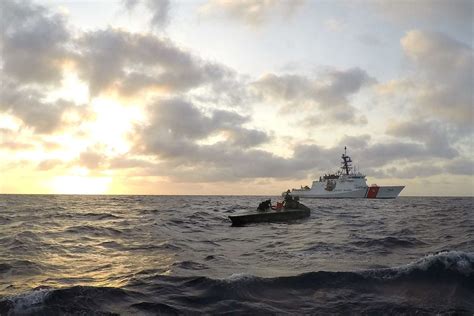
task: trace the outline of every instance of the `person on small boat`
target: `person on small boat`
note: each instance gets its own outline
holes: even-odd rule
[[[268,211],[271,207],[271,201],[270,199],[262,202],[261,202],[257,208],[258,211]]]
[[[284,198],[284,204],[285,208],[288,208],[293,209],[298,207],[297,203],[289,193],[287,192]]]
[[[271,209],[276,211],[280,211],[282,210],[284,206],[284,202],[277,202],[276,206],[271,206]]]
[[[307,208],[307,207],[299,203],[299,198],[298,196],[294,197],[288,194],[286,194],[285,197],[284,205],[285,209],[294,209]]]

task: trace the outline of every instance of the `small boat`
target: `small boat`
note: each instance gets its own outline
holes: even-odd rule
[[[270,222],[284,222],[299,219],[305,218],[310,216],[310,209],[303,204],[299,203],[297,208],[284,208],[279,211],[272,210],[266,211],[260,211],[253,213],[238,215],[234,215],[228,216],[232,222],[232,226],[243,226],[247,224],[255,223]]]

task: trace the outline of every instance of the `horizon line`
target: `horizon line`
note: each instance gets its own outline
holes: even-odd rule
[[[282,195],[260,194],[197,194],[125,194],[117,193],[119,194],[103,193],[99,194],[77,193],[0,193],[0,195],[48,195],[71,196],[244,196],[253,197],[278,196]],[[428,197],[434,197],[457,198],[455,197],[464,198],[474,198],[474,195],[402,195],[397,197],[398,198]],[[345,198],[306,198],[304,199],[311,200],[342,199]],[[367,199],[365,198],[354,198],[357,199]],[[380,199],[373,199],[376,200],[382,200]]]

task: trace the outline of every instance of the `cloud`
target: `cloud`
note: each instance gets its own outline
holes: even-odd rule
[[[473,176],[474,174],[474,161],[471,157],[470,159],[461,157],[456,159],[452,160],[445,164],[445,170],[449,173],[459,175],[464,175]]]
[[[0,150],[7,151],[22,151],[33,150],[36,148],[34,144],[30,142],[26,142],[19,137],[19,131],[14,129],[0,128]]]
[[[438,121],[409,121],[405,122],[392,123],[387,130],[387,134],[399,137],[409,138],[409,139],[422,142],[429,148],[431,153],[433,156],[445,158],[452,158],[458,156],[459,154],[456,149],[452,148],[452,141],[450,138],[450,132],[446,125]]]
[[[435,176],[443,173],[443,168],[437,165],[423,163],[425,164],[412,164],[406,167],[393,167],[384,169],[372,170],[368,170],[372,174],[376,174],[378,178],[391,178],[395,177],[401,179],[407,179],[422,178],[426,177]]]
[[[472,88],[474,84],[474,57],[472,48],[441,33],[425,32],[414,30],[407,33],[400,41],[406,54],[414,64],[420,75],[418,79],[419,87],[419,92],[417,96],[417,106],[421,116],[429,113],[435,117],[457,125],[466,127],[472,125],[473,111],[473,99]]]
[[[358,34],[357,38],[362,44],[373,47],[381,46],[384,42],[377,36],[373,34],[367,33],[363,33],[359,35]]]
[[[368,75],[365,71],[359,68],[352,68],[344,71],[334,70],[329,71],[322,77],[322,85],[317,86],[314,96],[322,106],[328,109],[331,108],[340,106],[344,108],[348,107],[348,97],[356,93],[365,86],[374,84],[376,80]]]
[[[474,8],[473,2],[469,0],[464,0],[444,1],[440,0],[434,1],[384,1],[381,0],[369,2],[369,6],[382,16],[395,23],[411,27],[414,23],[427,25],[431,28],[438,29],[444,27],[453,28],[456,33],[466,33],[472,35],[473,32],[472,23]]]
[[[231,138],[210,144],[200,144],[199,140],[226,129],[242,135],[242,139],[248,141],[250,135],[262,135],[254,130],[247,129],[243,134],[235,125],[227,123],[223,124],[213,119],[212,113],[205,114],[189,103],[180,104],[182,100],[170,100],[153,108],[152,120],[148,125],[138,128],[135,140],[138,144],[144,144],[144,147],[136,148],[136,154],[151,158],[155,163],[145,165],[138,161],[134,161],[143,168],[142,175],[167,176],[173,181],[184,182],[192,182],[235,181],[252,178],[299,179],[306,178],[311,175],[338,170],[338,159],[345,145],[349,146],[349,154],[357,159],[356,164],[366,170],[377,173],[384,177],[389,175],[395,176],[400,169],[392,168],[379,172],[378,168],[399,164],[408,165],[438,158],[450,158],[457,154],[456,150],[451,152],[445,148],[441,150],[431,144],[429,136],[421,137],[421,142],[403,141],[395,141],[384,143],[374,143],[369,135],[346,136],[340,140],[336,146],[327,148],[312,144],[294,144],[292,156],[282,157],[261,149],[254,148],[260,141],[237,145]],[[182,117],[183,113],[187,113],[189,125],[184,125],[175,122]],[[232,114],[236,124],[244,118]],[[403,129],[399,128],[397,132],[403,134]],[[289,143],[288,150],[292,148]],[[266,140],[268,136],[262,136]]]
[[[360,123],[364,121],[356,117],[355,111],[349,102],[349,97],[357,93],[364,87],[374,84],[376,80],[368,75],[365,71],[359,68],[352,68],[347,70],[328,70],[317,78],[309,78],[305,76],[297,75],[284,75],[268,74],[254,82],[254,87],[263,97],[273,101],[283,102],[283,109],[289,111],[296,111],[306,107],[311,113],[317,108],[320,112],[321,121],[331,122]],[[314,121],[314,116],[310,118]]]
[[[0,148],[3,150],[19,151],[28,150],[34,149],[35,147],[34,145],[29,143],[25,143],[14,141],[4,141],[0,142]]]
[[[399,121],[394,120],[387,126],[386,134],[410,141],[402,146],[393,144],[389,146],[396,150],[391,152],[381,144],[367,151],[373,158],[382,153],[386,157],[388,152],[396,158],[398,151],[404,155],[405,167],[392,167],[381,172],[379,176],[398,177],[421,177],[445,173],[450,174],[469,174],[466,166],[472,166],[472,162],[468,162],[463,156],[466,151],[470,152],[472,146],[464,144],[463,140],[472,138],[473,100],[472,87],[474,83],[473,51],[471,47],[442,33],[413,30],[408,32],[401,40],[401,45],[413,69],[412,75],[396,80],[378,86],[377,92],[383,96],[403,96],[410,112],[409,117]],[[382,166],[381,161],[372,161],[367,157],[375,169]],[[461,167],[462,162],[467,165]]]
[[[292,160],[277,156],[267,151],[255,149],[244,149],[221,142],[211,145],[188,145],[186,149],[180,152],[174,152],[175,156],[168,156],[166,160],[160,163],[157,163],[154,167],[145,169],[143,175],[168,176],[171,180],[181,182],[203,182],[226,181],[236,181],[244,179],[257,178],[296,178],[304,176],[304,173],[298,171],[301,167],[296,168]]]
[[[250,118],[233,112],[221,110],[216,110],[206,114],[189,102],[179,99],[159,100],[149,107],[149,124],[137,128],[137,135],[136,144],[142,144],[142,151],[149,153],[153,153],[161,157],[179,157],[195,154],[200,148],[196,142],[200,140],[204,140],[210,136],[216,135],[224,133],[227,138],[228,144],[241,146],[245,148],[255,146],[265,142],[269,141],[269,136],[262,132],[257,130],[253,130],[242,127],[242,125],[250,121]]]
[[[385,142],[383,143],[370,141],[370,136],[366,135],[360,135],[358,136],[346,136],[341,139],[338,144],[330,148],[325,148],[315,145],[300,145],[295,148],[293,159],[299,163],[306,163],[308,167],[312,164],[313,168],[317,168],[322,171],[331,170],[335,170],[339,164],[338,159],[343,151],[345,146],[348,146],[348,153],[354,160],[355,164],[362,167],[362,169],[371,169],[389,165],[396,162],[418,162],[425,159],[430,159],[433,157],[430,149],[423,145],[411,142],[399,141]]]
[[[261,144],[269,142],[271,138],[270,138],[268,134],[262,131],[257,130],[253,130],[239,127],[233,127],[228,130],[227,133],[228,140],[231,144],[240,148],[248,148],[257,146]]]
[[[135,34],[110,28],[105,30],[90,32],[83,35],[76,44],[80,52],[77,62],[77,69],[81,78],[88,82],[91,93],[94,96],[110,89],[114,89],[121,94],[133,94],[145,89],[157,89],[168,93],[185,92],[191,89],[206,85],[218,84],[226,80],[232,81],[234,74],[230,69],[219,65],[203,61],[187,52],[178,48],[171,42],[157,37],[151,34]]]
[[[115,157],[109,160],[109,168],[114,169],[121,169],[142,168],[150,168],[156,165],[155,164],[155,163],[144,160],[133,158],[128,158],[125,156],[121,156],[119,157]]]
[[[424,146],[416,143],[393,141],[395,142],[379,143],[374,144],[363,151],[355,150],[358,156],[361,157],[361,164],[368,167],[378,167],[387,165],[393,162],[402,160],[405,161],[418,161],[421,159],[432,158],[431,152]]]
[[[89,169],[97,169],[105,162],[106,156],[96,151],[93,151],[89,149],[89,150],[80,153],[78,161],[78,164]]]
[[[287,144],[290,156],[282,157],[256,147],[271,140],[269,136],[260,131],[243,127],[250,118],[228,111],[203,111],[191,103],[178,99],[156,101],[149,108],[150,113],[149,122],[136,128],[132,139],[136,145],[130,153],[118,156],[108,156],[98,147],[90,148],[78,156],[77,164],[92,170],[132,170],[134,176],[155,176],[166,177],[173,182],[229,182],[260,178],[287,179],[307,179],[324,173],[337,171],[340,157],[344,146],[348,146],[349,153],[354,159],[354,163],[370,176],[407,178],[423,177],[443,173],[461,173],[469,172],[463,164],[466,159],[458,157],[458,153],[450,147],[436,147],[432,143],[436,135],[426,131],[426,126],[435,127],[430,123],[420,126],[400,124],[390,129],[390,134],[399,137],[406,137],[409,141],[374,142],[370,135],[344,136],[334,147],[324,147],[314,144]],[[224,134],[224,139],[220,138],[215,142],[201,143],[212,136]],[[455,160],[442,162],[439,158]],[[412,133],[418,134],[418,138],[413,138]]]
[[[163,95],[172,95],[176,93],[187,93],[194,89],[201,89],[193,97],[209,103],[205,95],[212,95],[214,105],[222,102],[232,106],[243,104],[246,97],[246,89],[234,71],[222,65],[205,61],[176,46],[169,40],[156,37],[152,34],[135,34],[120,30],[108,29],[83,33],[78,32],[76,37],[71,37],[62,16],[52,13],[47,9],[27,1],[2,1],[1,5],[2,13],[2,36],[0,40],[2,51],[2,80],[0,110],[17,117],[27,126],[39,133],[54,133],[66,124],[65,113],[76,112],[76,116],[84,117],[87,107],[78,107],[71,102],[59,99],[55,100],[50,97],[50,92],[54,92],[52,85],[60,84],[65,61],[89,87],[90,97],[94,98],[102,93],[117,93],[122,96],[133,97],[142,92]],[[168,1],[156,2],[150,1],[150,5],[158,6]],[[130,0],[126,5],[132,7],[137,4]],[[255,139],[263,136],[255,134]],[[237,141],[237,136],[232,137]]]
[[[460,157],[443,163],[441,162],[432,160],[427,162],[419,163],[413,163],[406,166],[399,166],[382,169],[368,169],[371,175],[377,175],[378,178],[394,178],[392,177],[408,179],[421,178],[436,176],[441,174],[456,175],[470,176],[474,175],[474,160]]]
[[[330,19],[326,19],[323,24],[326,29],[332,32],[340,32],[344,30],[346,26],[345,22],[343,20],[335,18],[328,18]]]
[[[291,16],[297,9],[301,7],[304,1],[300,0],[289,1],[279,0],[244,0],[240,1],[222,0],[209,0],[207,3],[200,7],[200,12],[207,16],[225,16],[236,20],[245,22],[247,24],[255,26],[260,25],[269,19],[273,15],[278,14],[282,14],[287,17]]]
[[[408,139],[424,146],[429,154],[433,157],[447,159],[458,159],[466,150],[470,151],[471,147],[462,142],[471,138],[474,132],[472,122],[474,117],[472,88],[474,84],[473,50],[469,46],[442,33],[414,30],[407,32],[400,42],[404,52],[412,68],[412,74],[404,78],[387,82],[378,86],[377,91],[380,96],[390,98],[397,95],[410,114],[402,120],[393,120],[387,128],[387,134],[395,137]]]
[[[185,179],[192,181],[232,181],[236,179],[269,176],[289,176],[292,172],[287,160],[255,147],[270,141],[270,136],[259,130],[243,127],[251,118],[233,112],[221,110],[204,112],[192,104],[181,99],[160,100],[149,107],[149,123],[137,128],[135,136],[136,154],[145,155],[156,158],[159,162],[153,167],[147,168],[145,173],[172,177],[181,181]],[[216,135],[223,136],[217,142],[208,144],[200,142]]]
[[[63,63],[68,59],[69,53],[65,45],[71,38],[62,16],[52,13],[47,9],[27,1],[14,1],[6,0],[0,2],[1,20],[0,29],[0,47],[2,51],[3,66],[2,70],[4,74],[23,83],[56,84],[61,81]]]
[[[307,77],[299,75],[282,75],[280,76],[272,73],[264,76],[254,83],[255,87],[265,96],[276,99],[287,101],[300,100],[307,99],[312,97],[312,82]]]
[[[394,96],[399,95],[401,91],[403,91],[407,92],[412,90],[416,90],[415,82],[414,81],[407,78],[406,79],[402,79],[392,80],[378,84],[376,87],[376,90],[379,95],[386,96]]]
[[[51,133],[67,125],[62,115],[67,112],[75,112],[77,115],[77,120],[87,116],[87,109],[83,106],[78,106],[71,102],[61,99],[50,102],[44,101],[45,97],[41,92],[33,88],[20,86],[13,82],[5,78],[0,87],[0,112],[8,113],[22,120],[23,124],[28,127],[32,128],[35,132],[43,134]],[[70,122],[71,125],[76,122]]]
[[[153,12],[152,18],[151,20],[151,24],[158,27],[162,27],[166,25],[168,23],[170,6],[170,1],[168,0],[148,0],[147,4],[149,9]]]
[[[57,159],[48,159],[40,162],[37,166],[37,170],[46,171],[56,168],[60,166],[64,166],[65,164],[65,162],[61,160]]]
[[[1,17],[0,44],[2,52],[2,66],[0,72],[2,79],[0,90],[0,111],[14,116],[20,119],[24,125],[31,128],[38,133],[51,133],[58,130],[67,124],[62,114],[75,112],[76,116],[84,117],[86,113],[85,107],[80,107],[73,103],[62,99],[52,100],[46,98],[52,87],[60,86],[64,64],[72,59],[73,54],[68,48],[72,39],[63,16],[53,13],[47,8],[34,4],[29,1],[13,1],[7,0],[0,2]]]
[[[155,130],[159,132],[159,134],[167,134],[176,139],[182,138],[189,139],[201,139],[207,137],[211,132],[215,131],[222,122],[217,121],[213,121],[211,117],[205,116],[200,110],[190,103],[177,99],[170,100],[163,100],[151,107],[150,117],[151,125],[151,130],[149,131]]]
[[[139,2],[138,0],[122,0],[122,2],[124,6],[127,10],[131,10],[135,9],[136,5],[137,6]]]
[[[370,135],[363,134],[356,136],[345,136],[341,138],[336,146],[323,150],[319,147],[314,145],[301,147],[306,148],[303,156],[308,157],[320,157],[317,164],[328,167],[335,166],[334,162],[340,155],[344,147],[347,146],[349,155],[356,159],[355,164],[367,170],[374,170],[381,167],[385,167],[395,164],[400,164],[407,165],[418,164],[422,161],[446,161],[458,157],[459,153],[454,149],[445,143],[447,138],[441,138],[442,131],[436,131],[436,124],[431,122],[417,126],[416,123],[409,123],[397,125],[389,129],[389,135],[398,136],[397,139],[382,142],[373,140]],[[301,156],[301,152],[295,151],[295,157]],[[330,165],[324,165],[324,161],[331,161]],[[433,130],[426,130],[429,126]],[[393,177],[397,174],[389,174]],[[404,140],[405,135],[408,139]],[[440,137],[437,141],[436,137]]]
[[[150,25],[155,28],[162,28],[166,27],[169,22],[170,0],[145,0],[144,3],[148,11],[150,11],[151,15],[150,21]],[[140,2],[137,0],[123,0],[123,4],[127,10],[131,11],[135,9]]]

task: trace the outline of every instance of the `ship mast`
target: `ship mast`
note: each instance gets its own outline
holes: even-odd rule
[[[345,171],[346,175],[349,175],[349,173],[352,168],[351,162],[353,161],[351,159],[348,155],[347,157],[346,150],[347,150],[346,145],[344,149],[345,151],[341,158],[343,159],[342,164],[341,170],[342,169]]]

